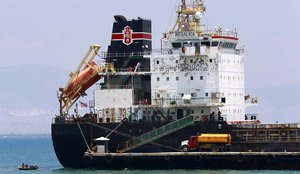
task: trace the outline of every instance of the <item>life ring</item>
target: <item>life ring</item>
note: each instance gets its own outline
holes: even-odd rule
[[[107,163],[111,163],[113,160],[113,156],[111,155],[106,155],[105,158],[105,162]]]
[[[84,155],[83,160],[86,165],[89,166],[92,164],[93,158],[92,156],[88,154],[89,155]]]

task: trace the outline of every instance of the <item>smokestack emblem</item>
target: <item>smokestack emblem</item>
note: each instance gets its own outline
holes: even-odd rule
[[[130,26],[125,26],[123,32],[123,43],[128,46],[129,45],[133,43],[133,40],[132,35],[133,31]]]

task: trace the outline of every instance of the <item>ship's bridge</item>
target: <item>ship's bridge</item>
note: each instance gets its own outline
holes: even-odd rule
[[[215,52],[220,51],[220,52],[225,51],[230,51],[234,54],[240,54],[240,50],[237,49],[238,39],[236,31],[224,30],[217,26],[214,30],[203,29],[199,37],[195,31],[171,31],[167,34],[166,32],[162,40],[162,52],[165,52],[165,54],[179,54],[187,56],[207,55],[211,51]]]

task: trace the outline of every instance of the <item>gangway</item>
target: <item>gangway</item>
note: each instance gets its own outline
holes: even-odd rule
[[[200,121],[200,117],[196,115],[193,114],[178,120],[165,125],[161,127],[154,130],[148,132],[132,139],[126,141],[118,145],[118,150],[116,150],[120,153],[123,153],[141,146],[148,143],[156,140],[162,137],[167,135],[184,128],[193,124],[197,121]]]

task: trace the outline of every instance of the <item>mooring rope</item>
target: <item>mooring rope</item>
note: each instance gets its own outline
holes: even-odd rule
[[[79,124],[78,122],[77,124],[78,126],[82,136],[87,147],[89,151],[90,153],[91,151],[90,147],[89,147],[85,137]]]
[[[111,131],[106,137],[107,138],[115,131],[116,131],[118,127],[122,125],[124,121],[124,118],[118,126],[116,126],[116,128]]]
[[[129,138],[135,138],[137,137],[121,132],[114,130],[116,129],[111,129],[106,127],[97,125],[89,122],[86,122],[89,124],[93,126],[97,127],[101,129],[103,129],[107,131],[114,132],[116,134]],[[153,142],[149,142],[152,144],[157,146],[162,147],[173,150],[181,152],[180,151],[182,150],[178,149],[172,147],[157,143]]]

